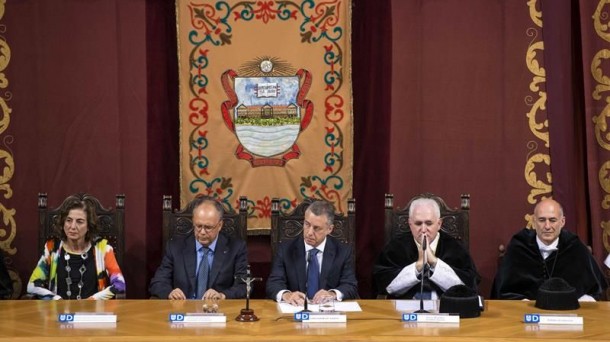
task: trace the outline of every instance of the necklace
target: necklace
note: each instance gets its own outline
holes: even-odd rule
[[[81,299],[81,293],[84,286],[83,276],[87,269],[85,265],[88,256],[87,251],[80,255],[83,262],[81,266],[78,270],[80,274],[80,279],[77,285],[78,289],[78,293],[76,297],[77,301]],[[67,289],[66,295],[68,296],[68,299],[71,299],[72,293],[72,280],[70,276],[70,273],[72,269],[69,261],[71,257],[69,253],[65,252],[64,258],[66,262],[65,270],[67,271],[67,275],[66,279]]]

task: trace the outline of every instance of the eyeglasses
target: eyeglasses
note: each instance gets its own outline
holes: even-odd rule
[[[197,232],[201,232],[203,230],[207,231],[205,232],[210,232],[217,228],[220,224],[222,221],[223,220],[219,220],[215,225],[193,225],[193,229],[197,231]]]

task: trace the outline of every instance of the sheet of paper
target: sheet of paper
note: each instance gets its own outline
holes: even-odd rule
[[[420,300],[395,300],[395,307],[397,311],[404,312],[412,312],[416,311],[420,309]],[[431,312],[438,313],[438,300],[424,300],[424,309]]]
[[[348,301],[344,302],[334,302],[334,311],[341,312],[357,312],[362,311],[361,307],[359,306],[358,302],[354,301]],[[299,312],[303,310],[303,306],[294,306],[290,304],[284,303],[278,303],[281,313],[294,313]],[[314,304],[308,304],[308,310],[311,310],[313,312],[320,312],[320,305]]]

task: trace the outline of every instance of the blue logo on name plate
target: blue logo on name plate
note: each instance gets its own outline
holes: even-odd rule
[[[403,313],[402,317],[402,321],[407,322],[417,322],[417,314],[413,313]]]
[[[524,323],[539,323],[540,321],[540,315],[538,314],[525,314],[524,317]]]
[[[59,314],[58,317],[58,322],[63,323],[70,323],[74,321],[74,314],[69,313],[67,314]]]
[[[171,313],[170,312],[169,317],[170,322],[184,322],[184,314],[178,313]]]
[[[306,313],[298,312],[294,314],[294,320],[297,321],[304,321],[309,320],[309,313]]]

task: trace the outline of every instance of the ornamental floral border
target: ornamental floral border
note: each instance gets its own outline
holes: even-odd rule
[[[191,97],[188,103],[189,110],[188,121],[193,128],[189,133],[189,152],[190,158],[189,169],[194,178],[189,185],[189,191],[193,194],[203,193],[217,198],[233,211],[239,206],[239,199],[231,200],[234,194],[233,178],[227,177],[212,177],[208,171],[211,162],[206,155],[206,150],[212,142],[207,138],[207,129],[209,104],[206,98],[209,79],[206,70],[213,57],[208,47],[230,45],[234,33],[231,23],[239,21],[260,21],[266,24],[272,21],[300,20],[299,33],[302,44],[323,42],[324,52],[322,58],[327,67],[324,77],[326,97],[324,103],[326,123],[324,141],[327,150],[323,160],[323,169],[317,174],[301,176],[299,192],[303,198],[319,198],[333,202],[338,212],[344,212],[339,191],[345,188],[345,181],[338,173],[345,167],[344,150],[344,133],[338,125],[350,113],[346,111],[346,106],[350,105],[339,93],[347,76],[343,66],[344,54],[338,42],[345,33],[344,28],[339,25],[340,21],[338,8],[341,4],[341,0],[322,1],[304,0],[299,3],[294,1],[244,1],[231,5],[224,1],[217,1],[213,4],[190,2],[188,6],[191,28],[187,38],[192,47],[189,54],[189,90]],[[249,199],[249,217],[270,218],[271,206],[271,199],[266,196],[261,199]],[[297,206],[297,199],[280,198],[280,209],[285,211]]]
[[[546,113],[546,105],[547,95],[545,87],[546,81],[546,72],[544,68],[544,43],[541,39],[542,19],[542,12],[536,9],[540,3],[536,0],[528,0],[527,4],[530,17],[534,26],[527,29],[526,35],[532,38],[525,55],[526,66],[532,75],[531,81],[529,85],[530,94],[524,97],[525,104],[531,108],[526,114],[530,130],[536,139],[530,140],[527,144],[528,153],[524,171],[525,180],[531,187],[527,200],[528,203],[533,204],[537,202],[537,197],[545,198],[551,196],[552,190],[552,177],[550,169],[551,158],[549,152],[549,132],[548,119]],[[531,228],[531,214],[525,214],[524,218],[528,227]]]
[[[8,128],[10,123],[12,110],[9,106],[8,101],[12,99],[12,94],[8,89],[8,81],[5,72],[10,62],[11,56],[11,49],[4,34],[7,30],[6,25],[1,22],[5,14],[5,2],[0,0],[0,110],[1,114],[0,121],[0,135],[2,138],[2,143],[0,146],[0,159],[3,163],[2,172],[0,175],[0,192],[5,200],[13,197],[13,191],[10,184],[15,171],[15,167],[13,153],[9,145],[14,142],[14,136],[4,134]],[[7,257],[5,259],[11,280],[13,281],[13,298],[17,298],[21,292],[22,284],[21,278],[17,271],[12,267],[12,258],[17,252],[17,248],[12,245],[16,236],[16,223],[15,216],[17,211],[13,208],[8,208],[4,203],[0,202],[0,215],[2,219],[0,227],[0,249],[2,249]]]
[[[597,204],[606,211],[610,208],[610,160],[603,160],[606,153],[610,151],[610,139],[608,133],[608,121],[610,121],[610,96],[606,96],[610,89],[610,77],[604,73],[602,64],[610,59],[610,49],[606,48],[601,48],[596,52],[591,61],[590,70],[592,76],[596,83],[594,91],[591,95],[592,99],[600,104],[601,111],[592,117],[592,123],[594,126],[594,130],[600,158],[600,163],[598,173],[598,179],[601,197],[601,201]],[[603,0],[598,2],[596,9],[592,16],[593,25],[596,35],[606,43],[610,43],[610,34],[608,31],[606,7],[609,1]],[[602,231],[602,242],[606,252],[610,252],[610,220],[603,220],[603,216],[599,222],[599,226]]]

